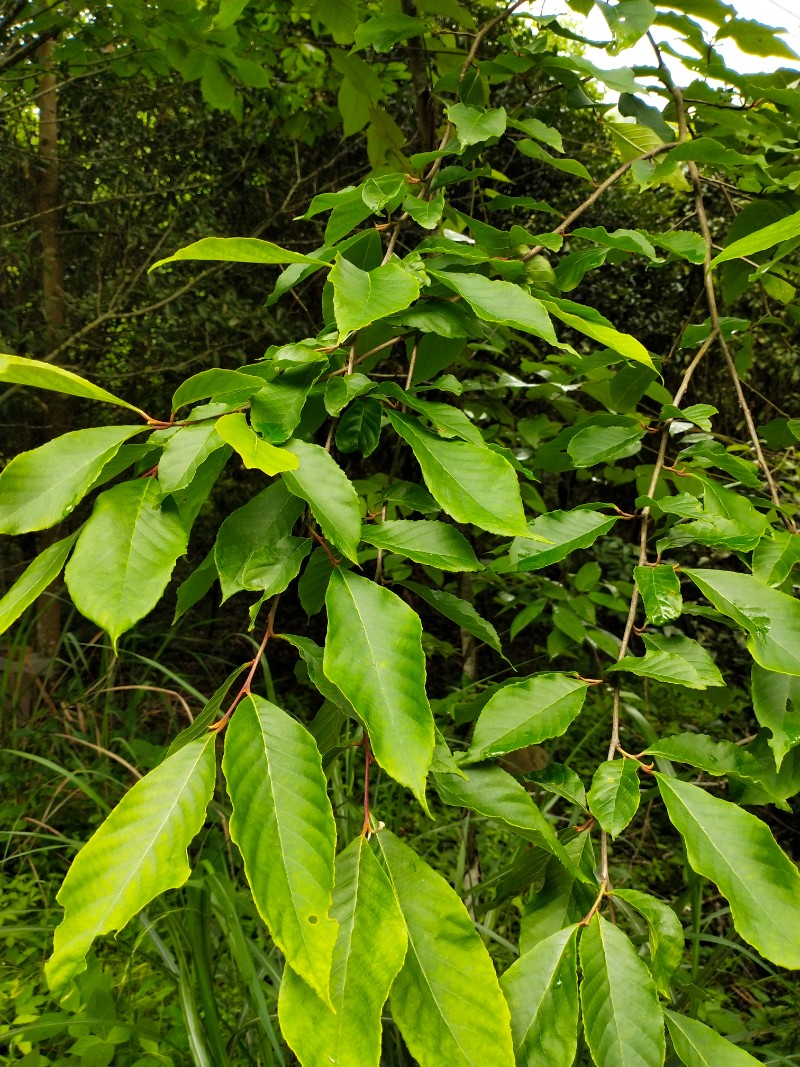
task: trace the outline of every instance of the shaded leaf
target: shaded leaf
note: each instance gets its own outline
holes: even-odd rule
[[[650,894],[631,889],[613,889],[613,896],[626,902],[643,916],[647,923],[649,932],[650,968],[658,990],[666,997],[670,997],[670,979],[680,965],[683,957],[684,943],[683,929],[677,915],[671,908]]]
[[[55,932],[54,952],[44,969],[51,992],[57,996],[74,977],[86,969],[85,956],[96,936],[122,929],[147,903],[166,890],[183,885],[190,873],[187,857],[188,846],[200,830],[214,789],[215,767],[213,738],[208,736],[183,747],[136,783],[127,793],[74,859],[57,897],[66,914]]]
[[[283,479],[290,492],[307,502],[325,537],[330,541],[349,559],[356,562],[361,533],[361,513],[356,492],[351,482],[328,452],[318,445],[295,439],[286,446],[286,450],[296,456],[299,462],[295,471],[283,474]]]
[[[786,754],[800,743],[800,679],[766,670],[754,663],[751,678],[753,709],[760,725],[771,731],[769,742],[778,772]]]
[[[329,915],[334,876],[335,825],[317,744],[305,728],[275,705],[257,696],[247,696],[237,708],[226,730],[223,770],[233,808],[230,824],[231,836],[242,854],[246,873],[258,911],[290,965],[326,1004],[330,1006],[329,981],[338,925]]]
[[[758,580],[769,586],[780,586],[800,560],[800,535],[773,529],[768,537],[762,537],[753,552],[752,563],[753,574]]]
[[[679,617],[683,609],[680,583],[675,568],[665,565],[655,566],[635,566],[634,571],[634,579],[643,601],[648,620],[652,625],[661,626]]]
[[[573,511],[556,511],[539,516],[528,526],[529,538],[515,538],[510,550],[510,558],[518,571],[537,570],[562,560],[573,551],[589,547],[612,528],[617,520],[615,516],[608,516],[589,510],[578,509]]]
[[[368,397],[356,400],[343,414],[336,430],[335,440],[337,448],[344,453],[360,452],[365,458],[372,454],[380,440],[382,416],[382,407],[377,400]]]
[[[678,1014],[665,1008],[664,1013],[675,1052],[687,1067],[738,1067],[760,1067],[760,1062],[744,1050],[737,1047],[708,1026],[696,1020]]]
[[[481,275],[430,270],[429,273],[458,294],[468,303],[478,318],[484,321],[507,325],[542,338],[555,346],[559,347],[552,323],[542,301],[530,295],[519,286],[510,282],[488,279]]]
[[[705,689],[710,686],[724,686],[725,682],[710,656],[700,644],[694,640],[680,635],[670,636],[642,634],[642,639],[647,650],[644,657],[627,656],[606,669],[612,671],[622,670],[638,676],[675,684],[680,684],[693,689]]]
[[[414,592],[443,615],[502,655],[503,655],[499,637],[493,625],[479,615],[471,603],[443,590],[433,589],[411,581],[401,583]]]
[[[525,774],[524,780],[535,784],[568,800],[582,809],[587,810],[587,804],[585,790],[580,778],[575,772],[565,765],[551,761],[539,770],[531,771]]]
[[[547,865],[542,888],[527,901],[522,911],[520,933],[520,950],[523,955],[535,950],[542,941],[563,929],[567,925],[581,921],[591,908],[597,896],[597,885],[594,873],[594,854],[590,832],[583,832],[564,843],[565,851],[574,865],[569,869],[562,864],[551,861]],[[575,877],[574,866],[583,873],[583,878]]]
[[[78,536],[77,532],[49,546],[32,561],[17,580],[0,600],[0,634],[6,631],[55,579],[60,573]]]

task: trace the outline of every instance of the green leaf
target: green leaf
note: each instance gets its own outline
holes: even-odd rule
[[[572,1067],[577,1047],[578,1005],[576,948],[578,925],[571,925],[540,942],[535,951],[523,954],[502,976],[500,984],[511,1012],[514,1051],[518,1067]]]
[[[759,761],[752,753],[738,745],[726,740],[715,741],[706,734],[685,733],[661,739],[647,748],[645,754],[663,757],[672,761],[687,763],[713,776],[730,775],[766,788]]]
[[[444,194],[441,190],[429,200],[414,196],[408,196],[403,203],[403,208],[418,225],[425,229],[434,229],[440,222],[445,204]]]
[[[483,569],[467,539],[450,524],[438,521],[422,520],[390,520],[374,525],[366,524],[362,531],[362,539],[375,547],[402,555],[419,563],[450,571],[477,571]]]
[[[226,518],[219,529],[214,548],[214,561],[220,577],[223,602],[235,593],[248,588],[243,577],[252,561],[275,560],[275,547],[286,539],[303,510],[303,506],[280,481],[258,494]]]
[[[158,463],[158,480],[164,493],[172,493],[184,488],[190,484],[201,465],[216,450],[224,447],[225,443],[216,431],[214,423],[201,423],[182,427],[169,438]]]
[[[563,303],[557,303],[551,300],[543,300],[542,302],[549,313],[559,319],[571,328],[587,336],[626,358],[655,369],[652,359],[643,345],[631,335],[620,332],[614,328],[570,312],[564,309]]]
[[[717,40],[728,38],[733,39],[740,49],[747,54],[765,57],[779,57],[791,60],[798,60],[798,54],[784,41],[775,35],[786,32],[782,29],[770,27],[756,20],[748,20],[736,16],[728,21],[724,22],[716,35]]]
[[[578,509],[573,511],[557,511],[538,516],[528,527],[528,537],[517,537],[512,543],[509,556],[518,571],[537,570],[560,561],[574,551],[590,547],[598,538],[609,532],[617,520],[616,516],[608,516],[589,510]]]
[[[260,470],[269,475],[275,475],[279,473],[296,469],[298,465],[297,457],[286,449],[276,447],[267,441],[260,438],[250,426],[244,413],[236,413],[223,416],[216,423],[217,434],[238,453],[247,468]]]
[[[472,523],[489,532],[513,536],[528,536],[517,476],[510,464],[502,457],[490,450],[462,440],[445,440],[425,429],[418,420],[389,410],[389,418],[397,433],[410,445],[419,464],[427,487],[444,510],[459,522]]]
[[[758,544],[768,527],[768,520],[744,497],[709,480],[704,479],[704,507],[696,519],[673,527],[659,544],[659,548],[665,544],[686,544],[694,542],[705,545],[727,547],[740,552],[751,551]]]
[[[626,828],[638,810],[640,799],[639,784],[636,761],[624,758],[604,762],[595,771],[588,797],[589,810],[595,817],[603,830],[615,837]]]
[[[57,577],[61,571],[78,534],[77,532],[49,546],[30,563],[23,573],[0,600],[0,634],[4,633]]]
[[[523,908],[520,931],[520,951],[524,955],[536,949],[542,941],[561,930],[567,925],[578,922],[589,912],[597,896],[597,884],[594,874],[594,855],[590,832],[583,832],[564,843],[564,848],[573,865],[568,869],[561,863],[549,862],[546,868],[542,888],[533,894]],[[583,876],[575,877],[576,866]]]
[[[566,799],[581,808],[587,811],[587,804],[585,790],[580,778],[574,771],[562,764],[551,761],[539,770],[527,772],[524,776],[524,780],[535,784]]]
[[[220,714],[222,706],[234,683],[248,668],[249,664],[245,663],[235,668],[204,705],[202,710],[195,717],[189,726],[184,729],[172,740],[167,751],[167,758],[189,743],[209,737],[208,728],[213,724]]]
[[[184,406],[193,404],[200,400],[212,398],[219,402],[227,402],[232,399],[244,403],[249,397],[263,386],[263,380],[258,376],[228,369],[214,368],[192,376],[181,384],[172,397],[171,409],[174,413]]]
[[[661,626],[679,617],[683,609],[680,582],[674,568],[666,565],[636,566],[634,570],[634,579],[643,601],[648,620],[653,626]]]
[[[668,1009],[663,1009],[674,1050],[686,1067],[760,1067],[760,1062],[744,1050],[737,1047],[708,1026],[696,1020],[678,1014]]]
[[[116,650],[119,637],[152,610],[164,592],[178,557],[186,551],[188,536],[176,510],[162,505],[158,482],[153,478],[142,478],[120,484],[98,496],[92,514],[82,529],[65,573],[67,588],[77,609],[108,633]]]
[[[430,270],[430,274],[462,297],[481,320],[507,325],[542,338],[554,346],[560,347],[551,321],[542,301],[530,295],[519,286],[510,282],[488,279],[481,275]]]
[[[298,458],[297,469],[291,473],[285,473],[282,478],[291,493],[307,502],[325,537],[353,562],[357,562],[357,553],[361,535],[361,513],[356,492],[351,482],[328,452],[320,446],[294,438],[286,447],[287,451]]]
[[[57,996],[74,977],[86,969],[85,956],[96,936],[122,929],[146,904],[165,891],[182,885],[190,875],[187,848],[202,827],[214,787],[215,767],[213,738],[209,736],[181,748],[133,786],[74,859],[57,897],[66,914],[55,932],[54,951],[45,968],[49,988]]]
[[[586,1040],[595,1063],[616,1067],[662,1067],[665,1056],[665,1042],[663,1016],[652,976],[625,934],[598,914],[582,932],[580,943],[580,959],[583,976],[580,992]]]
[[[685,840],[689,864],[696,872],[713,881],[730,903],[734,928],[768,960],[787,968],[800,968],[800,930],[796,921],[800,899],[800,872],[776,843],[766,824],[738,806],[710,795],[706,790],[657,773],[655,777],[671,822]]]
[[[606,669],[610,671],[623,670],[642,677],[702,690],[710,686],[724,686],[725,682],[709,654],[697,641],[683,636],[668,636],[643,634],[642,639],[647,650],[644,657],[627,656]]]
[[[286,634],[280,634],[281,639],[286,641],[298,651],[307,668],[309,679],[325,699],[332,703],[356,721],[360,721],[355,710],[339,688],[324,674],[323,666],[324,658],[324,649],[308,638],[296,635]]]
[[[800,629],[800,604],[797,600],[762,583],[756,577],[732,571],[687,569],[683,573],[687,574],[716,609],[735,621],[750,634],[746,645],[756,662],[766,669],[793,675],[800,675],[800,645],[796,639]]]
[[[443,590],[433,589],[412,581],[404,581],[402,584],[414,592],[443,615],[502,655],[502,648],[498,634],[493,625],[479,615],[471,603]]]
[[[471,746],[465,758],[469,763],[504,755],[516,750],[563,734],[582,709],[589,684],[567,674],[541,673],[504,687],[494,694],[485,705],[476,724]]]
[[[751,257],[756,253],[769,249],[785,241],[800,235],[800,210],[782,219],[734,241],[730,244],[711,261],[711,268],[721,263],[743,257]]]
[[[514,1067],[509,1015],[491,960],[465,908],[453,889],[406,845],[385,829],[375,837],[408,930],[408,950],[405,962],[392,987],[390,997],[391,1011],[412,1056],[423,1067]]]
[[[392,984],[403,963],[407,947],[407,934],[403,917],[390,882],[364,836],[359,836],[336,858],[332,916],[339,926],[332,964],[330,997],[333,1010],[316,997],[290,967],[285,970],[281,982],[278,1009],[282,1035],[297,1055],[302,1067],[316,1067],[320,1064],[334,1064],[338,1067],[378,1067],[381,1048],[381,1014]]]
[[[23,452],[14,457],[0,474],[0,533],[16,534],[49,528],[66,518],[91,488],[109,461],[116,455],[124,441],[141,431],[143,427],[125,426],[121,427],[97,427],[64,434],[31,451]]]
[[[637,453],[640,449],[645,430],[641,427],[632,428],[626,424],[618,426],[592,426],[578,432],[568,443],[567,450],[577,468],[586,468],[601,463],[609,463],[616,459],[624,458]]]
[[[350,333],[394,313],[404,310],[416,300],[420,291],[420,280],[394,260],[371,271],[364,271],[340,256],[328,275],[334,291],[333,304],[340,342]]]
[[[315,361],[285,369],[253,396],[250,402],[250,419],[252,427],[272,444],[282,444],[290,438],[300,422],[305,405],[312,388],[325,371],[326,363]]]
[[[378,401],[372,398],[359,399],[345,411],[337,428],[335,438],[337,448],[344,453],[360,452],[365,458],[372,454],[379,442],[380,438],[382,415],[382,407]]]
[[[800,743],[800,678],[765,670],[755,663],[752,669],[752,698],[755,715],[760,725],[772,732],[769,742],[778,772],[786,754]]]
[[[249,590],[261,590],[263,600],[284,591],[299,574],[303,562],[314,546],[310,539],[290,536],[272,545],[267,553],[255,553],[245,564],[241,577],[244,587]]]
[[[328,378],[325,388],[324,401],[326,410],[330,416],[338,417],[346,406],[358,396],[375,388],[376,384],[367,376],[358,372],[342,376],[333,376]]]
[[[680,965],[683,957],[684,937],[682,926],[675,912],[665,904],[650,894],[631,889],[613,889],[613,896],[626,902],[645,918],[649,929],[650,968],[658,990],[666,997],[670,997],[670,979]]]
[[[447,108],[448,117],[455,127],[461,145],[466,146],[481,143],[493,137],[501,137],[506,130],[507,116],[504,108],[488,109],[480,109],[460,103]]]
[[[179,586],[176,592],[176,604],[173,624],[208,593],[218,578],[218,574],[214,559],[214,551],[213,546],[203,560]]]
[[[352,704],[366,725],[375,759],[392,778],[411,789],[426,812],[425,783],[434,747],[433,719],[425,688],[425,659],[421,644],[422,628],[418,615],[392,592],[364,578],[337,569],[332,575],[326,596],[329,623],[324,655],[324,672]]]
[[[754,576],[764,584],[775,587],[783,583],[800,560],[800,535],[773,529],[770,537],[762,537],[753,553],[752,568]]]
[[[183,261],[218,261],[266,264],[289,264],[296,263],[320,266],[318,259],[285,249],[271,242],[253,238],[204,238],[158,261],[150,267],[148,273],[168,263]]]
[[[331,1006],[329,984],[338,924],[329,914],[334,877],[335,827],[319,751],[313,738],[303,726],[271,702],[249,695],[239,705],[227,726],[222,766],[233,808],[230,824],[231,837],[241,852],[248,881],[259,912],[291,968],[301,976],[327,1006]]]
[[[662,248],[669,252],[694,264],[703,264],[705,257],[705,243],[701,235],[693,231],[674,231],[658,234],[648,234],[651,241],[656,247]]]
[[[0,354],[0,381],[58,392],[63,394],[101,401],[123,407],[143,415],[141,410],[98,386],[69,371],[46,362],[7,354]]]
[[[574,876],[586,880],[579,868],[575,865],[559,840],[553,828],[521,784],[497,765],[486,764],[468,768],[467,773],[436,773],[435,778],[437,790],[443,802],[451,806],[469,808],[489,818],[497,819],[513,832],[557,857]]]
[[[595,227],[581,227],[571,230],[571,238],[579,237],[596,243],[605,247],[622,250],[632,253],[645,255],[648,259],[653,260],[657,258],[655,250],[650,241],[644,233],[638,230],[626,229],[618,229],[610,234],[603,225]]]

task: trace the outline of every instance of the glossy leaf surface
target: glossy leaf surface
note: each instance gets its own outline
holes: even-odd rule
[[[375,758],[391,777],[410,788],[425,809],[425,780],[432,758],[434,743],[433,719],[425,689],[425,659],[421,643],[422,629],[419,617],[395,594],[370,580],[336,569],[331,577],[326,596],[329,626],[324,655],[324,673],[342,692],[366,724]]]
[[[450,571],[476,571],[482,569],[470,544],[459,531],[449,524],[433,520],[390,520],[377,524],[365,525],[362,532],[363,539],[375,547],[394,552],[420,563]]]
[[[215,767],[213,738],[209,736],[182,747],[131,788],[75,858],[57,897],[66,914],[55,932],[54,951],[46,966],[47,981],[53,993],[58,995],[73,977],[85,969],[85,955],[97,936],[122,929],[148,902],[168,889],[180,887],[191,874],[187,859],[188,846],[200,830],[214,789]]]
[[[74,373],[51,363],[8,354],[0,354],[0,381],[52,391],[67,395],[105,402],[139,412],[138,408]]]
[[[321,446],[294,439],[286,447],[287,451],[296,456],[298,461],[297,470],[283,475],[283,480],[291,492],[308,503],[326,538],[353,562],[357,562],[357,551],[361,533],[361,514],[356,493],[353,485],[333,458]]]
[[[670,993],[670,979],[680,965],[683,957],[684,937],[680,921],[673,910],[661,901],[647,893],[632,889],[613,889],[613,896],[623,900],[643,916],[647,923],[649,932],[650,968],[657,987],[661,994],[668,997]]]
[[[692,689],[705,689],[710,686],[725,686],[724,680],[708,653],[698,642],[683,636],[670,636],[642,634],[642,639],[647,651],[643,657],[626,656],[607,670],[612,671],[626,671],[640,677],[652,678],[659,681],[683,685]]]
[[[615,837],[628,825],[638,810],[640,799],[639,785],[636,761],[624,758],[604,762],[596,769],[588,795],[589,809],[603,829]]]
[[[238,453],[246,467],[260,470],[269,475],[273,475],[286,471],[295,470],[298,466],[298,457],[285,449],[279,448],[258,436],[248,423],[246,416],[241,412],[222,416],[216,423],[216,431],[220,438],[228,444]]]
[[[390,997],[391,1010],[410,1051],[421,1067],[439,1067],[444,1062],[450,1067],[514,1067],[509,1011],[502,996],[492,962],[461,900],[447,882],[387,829],[377,834],[377,842],[409,933],[406,960],[393,985]]]
[[[682,613],[683,605],[679,580],[674,568],[663,565],[652,567],[638,566],[634,568],[634,579],[643,601],[646,614],[650,623],[655,626],[661,626],[679,617]]]
[[[537,570],[562,560],[572,552],[590,546],[613,527],[617,516],[608,516],[589,510],[576,510],[571,512],[557,511],[540,516],[529,525],[529,538],[515,538],[510,551],[511,560],[519,571]]]
[[[259,697],[246,697],[236,710],[226,730],[223,770],[233,807],[230,828],[232,838],[240,850],[254,900],[275,941],[290,965],[326,1004],[330,1004],[329,987],[332,960],[338,925],[329,915],[334,876],[335,823],[326,790],[326,782],[317,745],[306,729],[275,705]]]
[[[761,1062],[748,1053],[730,1042],[702,1022],[679,1014],[664,1008],[664,1014],[671,1039],[676,1053],[686,1067],[757,1067]]]

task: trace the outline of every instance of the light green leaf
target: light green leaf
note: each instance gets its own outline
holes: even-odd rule
[[[298,651],[307,668],[309,679],[325,699],[336,706],[355,721],[359,721],[357,713],[338,687],[325,675],[323,670],[324,650],[309,638],[290,634],[280,634],[281,639],[286,641]]]
[[[542,338],[554,346],[560,347],[551,321],[542,301],[530,295],[519,286],[510,282],[488,279],[481,275],[430,270],[431,275],[456,292],[465,300],[481,320],[507,325]]]
[[[750,257],[763,250],[770,249],[784,241],[800,235],[800,210],[780,220],[746,235],[730,244],[711,261],[711,267],[732,260],[742,257]]]
[[[0,381],[38,388],[93,400],[101,401],[124,407],[144,416],[141,410],[98,386],[69,371],[47,362],[6,354],[0,354]]]
[[[378,1067],[381,1048],[381,1013],[393,981],[402,965],[407,950],[407,934],[402,914],[387,876],[364,837],[360,835],[336,858],[332,918],[339,923],[331,974],[331,1011],[290,968],[285,969],[281,983],[278,1010],[282,1034],[297,1055],[302,1067],[330,1064],[339,1067]]]
[[[66,584],[76,608],[108,633],[116,650],[119,637],[152,610],[162,595],[178,558],[186,551],[188,536],[176,510],[167,504],[163,507],[157,481],[153,478],[144,478],[119,484],[98,496],[92,514],[82,529],[65,573]]]
[[[582,709],[588,686],[585,682],[566,674],[541,673],[504,687],[497,691],[484,706],[476,725],[471,746],[466,758],[469,763],[498,756],[563,734]]]
[[[329,914],[334,877],[335,827],[317,743],[303,726],[271,702],[249,695],[239,705],[227,726],[222,766],[233,808],[230,824],[231,837],[241,852],[248,881],[259,912],[291,968],[301,976],[326,1005],[330,1006],[329,984],[338,924]]]
[[[630,229],[618,229],[610,233],[602,226],[595,227],[580,227],[571,230],[571,238],[579,237],[593,242],[605,247],[621,250],[636,254],[642,254],[652,261],[657,258],[655,250],[649,239],[642,231]]]
[[[653,626],[661,626],[679,617],[683,609],[683,604],[678,576],[674,568],[666,565],[636,566],[634,570],[634,579],[643,601],[648,620]]]
[[[776,587],[782,584],[800,560],[800,535],[773,529],[770,536],[762,537],[753,553],[752,568],[754,576],[766,585]]]
[[[241,577],[244,587],[249,590],[258,590],[262,592],[262,601],[284,591],[299,573],[303,562],[314,546],[310,539],[290,536],[269,547],[269,551],[262,554],[258,552],[251,556],[245,565]]]
[[[333,304],[340,342],[350,333],[385,317],[409,307],[420,294],[420,279],[407,271],[395,260],[369,271],[364,271],[340,256],[328,276],[334,290]]]
[[[549,166],[560,171],[573,175],[591,183],[593,179],[586,167],[579,160],[569,157],[554,156],[548,152],[539,144],[529,140],[521,140],[516,142],[516,146],[522,155],[544,163]]]
[[[353,562],[357,562],[357,553],[361,535],[361,513],[356,492],[351,482],[328,452],[320,446],[294,438],[286,446],[286,451],[298,458],[297,469],[291,473],[284,474],[283,479],[290,492],[307,502],[325,537]]]
[[[705,257],[705,243],[701,235],[693,231],[674,231],[658,234],[648,234],[649,238],[656,247],[662,248],[671,253],[692,263],[703,264]]]
[[[765,823],[736,805],[713,796],[704,789],[656,773],[655,777],[671,822],[685,840],[689,864],[696,872],[713,881],[730,903],[734,927],[743,938],[769,960],[786,968],[800,968],[800,930],[796,920],[800,903],[800,872],[777,844]]]
[[[181,384],[172,397],[171,409],[174,413],[183,407],[204,399],[213,398],[218,402],[227,402],[234,400],[243,403],[254,393],[263,387],[263,381],[257,374],[249,374],[238,371],[220,368],[213,368],[192,376]]]
[[[395,44],[413,37],[423,37],[428,29],[427,23],[422,19],[410,17],[400,13],[372,17],[358,25],[355,31],[355,45],[359,50],[371,45],[376,52],[389,52]]]
[[[675,912],[661,901],[649,894],[631,889],[613,889],[613,896],[626,902],[645,918],[649,930],[650,968],[658,990],[666,997],[670,997],[670,980],[682,961],[684,946],[684,938],[682,926]]]
[[[686,763],[713,776],[729,775],[760,786],[768,791],[768,786],[762,780],[762,770],[758,759],[746,749],[730,741],[724,740],[715,741],[708,735],[700,733],[685,733],[660,739],[645,750],[645,754],[663,757],[672,761]]]
[[[206,808],[212,797],[215,778],[214,740],[210,736],[182,747],[133,786],[74,859],[57,897],[66,912],[55,933],[54,951],[44,970],[51,990],[57,996],[73,978],[85,969],[85,956],[96,936],[122,929],[134,915],[159,894],[182,885],[190,875],[187,848],[204,824]]]
[[[493,964],[465,908],[453,889],[406,845],[385,829],[375,836],[408,930],[408,950],[405,962],[392,987],[390,998],[392,1014],[412,1055],[421,1067],[514,1067],[509,1012],[501,993]]]
[[[428,520],[390,520],[377,524],[363,526],[362,539],[376,547],[399,554],[420,563],[450,571],[477,571],[483,569],[467,539],[453,526],[444,522]]]
[[[678,1014],[665,1008],[664,1013],[675,1052],[687,1067],[756,1067],[760,1067],[761,1063],[744,1050],[737,1047],[708,1026],[696,1020]]]
[[[419,464],[427,487],[444,510],[459,522],[472,523],[487,531],[503,535],[527,537],[527,530],[517,476],[510,464],[502,457],[490,450],[462,440],[445,440],[425,429],[418,420],[389,410],[389,418],[397,433],[410,445]]]
[[[461,145],[467,146],[483,142],[493,137],[501,137],[506,130],[507,116],[504,108],[488,109],[476,108],[460,103],[447,108],[448,117],[455,127]]]
[[[590,811],[595,817],[603,830],[615,837],[626,828],[638,810],[640,799],[639,784],[636,761],[624,758],[604,762],[595,771],[587,799]]]
[[[468,768],[467,773],[437,773],[435,777],[437,790],[444,803],[456,807],[466,807],[490,818],[497,819],[514,833],[551,853],[576,877],[586,880],[579,868],[575,865],[559,840],[553,828],[521,784],[497,765],[485,764]]]
[[[98,427],[70,432],[54,439],[39,447],[16,455],[0,474],[0,533],[16,534],[49,528],[66,518],[94,484],[108,462],[117,454],[123,442],[141,431],[143,427],[125,426],[121,427]]]
[[[158,261],[150,267],[148,273],[168,263],[183,261],[218,261],[267,264],[286,264],[299,263],[320,266],[319,260],[281,247],[271,242],[253,238],[204,238]]]
[[[755,663],[752,669],[752,698],[755,715],[760,725],[771,731],[769,742],[778,772],[786,754],[800,743],[800,678],[765,670]]]
[[[683,636],[668,636],[643,634],[642,639],[647,650],[644,657],[627,656],[612,666],[608,667],[608,671],[623,670],[639,676],[669,683],[678,684],[694,689],[705,689],[710,686],[724,686],[725,682],[709,654],[697,641]]]
[[[244,413],[236,413],[223,416],[216,422],[216,431],[220,438],[232,447],[240,456],[245,466],[251,469],[258,469],[269,475],[275,475],[279,473],[296,469],[298,465],[297,457],[286,449],[279,448],[260,438],[250,426]]]
[[[501,976],[500,984],[511,1012],[513,1045],[518,1067],[572,1067],[577,1047],[578,1006],[576,949],[578,925],[571,925],[540,942],[535,951],[524,954]]]
[[[332,575],[327,592],[328,630],[323,661],[325,675],[340,689],[366,724],[375,759],[391,777],[412,790],[426,811],[425,782],[434,749],[433,719],[425,688],[425,659],[421,644],[422,628],[418,615],[394,593],[364,578],[336,569]]]
[[[579,776],[567,766],[550,760],[541,770],[530,771],[524,775],[524,780],[535,784],[566,799],[583,809],[587,810],[587,804],[584,786]]]
[[[426,602],[446,617],[502,655],[502,647],[496,629],[475,610],[471,603],[443,590],[434,589],[412,581],[404,581],[403,585],[412,590]]]
[[[57,577],[61,571],[78,534],[77,532],[49,546],[29,564],[23,573],[0,600],[0,634],[4,633]]]
[[[279,481],[258,494],[226,518],[219,529],[214,548],[215,567],[219,574],[223,597],[223,602],[235,593],[248,588],[243,577],[252,561],[275,560],[276,546],[286,539],[303,510],[302,503]]]
[[[329,377],[326,383],[324,397],[325,408],[329,415],[338,417],[342,411],[352,400],[376,387],[376,383],[367,376],[359,372]]]
[[[586,1038],[594,1063],[616,1067],[662,1067],[665,1056],[665,1042],[663,1017],[653,979],[628,938],[622,931],[598,914],[582,932],[580,943],[580,959],[583,976],[580,993]]]
[[[164,493],[173,493],[189,485],[203,462],[217,449],[224,447],[225,443],[216,431],[215,425],[211,422],[183,426],[168,439],[158,464],[158,480]]]
[[[762,667],[781,673],[800,675],[800,644],[797,639],[800,628],[800,604],[797,600],[762,583],[756,577],[732,571],[686,569],[683,573],[687,574],[716,609],[735,621],[749,633],[747,645],[752,656]]]
[[[429,200],[414,196],[408,196],[403,203],[403,208],[418,225],[425,229],[434,229],[440,222],[445,204],[444,194],[441,190]]]
[[[616,459],[627,457],[639,452],[645,431],[643,427],[632,428],[627,425],[615,426],[592,426],[578,432],[570,440],[567,446],[567,450],[577,468],[585,468],[602,463],[609,463]]]
[[[562,560],[573,551],[589,547],[601,536],[605,535],[614,525],[617,520],[616,516],[608,516],[589,510],[578,509],[573,511],[557,511],[538,516],[528,527],[528,536],[515,538],[510,549],[510,558],[518,571],[537,570]]]
[[[756,509],[747,498],[738,493],[718,485],[710,480],[704,479],[704,507],[696,519],[673,527],[659,544],[687,544],[693,542],[706,545],[728,547],[735,551],[746,552],[754,549],[762,538],[769,525],[767,518]]]
[[[563,306],[553,301],[543,300],[542,302],[549,313],[555,316],[571,328],[587,336],[626,358],[655,369],[652,359],[643,345],[631,335],[620,332],[614,328],[566,311]]]

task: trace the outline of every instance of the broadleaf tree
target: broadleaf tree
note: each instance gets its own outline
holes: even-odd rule
[[[223,713],[225,690],[215,696],[202,727],[130,791],[76,857],[58,898],[66,910],[47,971],[54,994],[67,989],[95,938],[120,928],[155,895],[186,881],[186,854],[213,792],[215,741],[224,735],[223,770],[231,830],[258,911],[286,961],[278,1021],[301,1063],[379,1064],[384,1003],[419,1064],[571,1064],[580,1044],[598,1067],[661,1067],[668,1045],[685,1064],[719,1062],[729,1044],[705,1024],[663,1007],[681,988],[681,918],[654,892],[615,885],[614,855],[637,818],[644,788],[675,848],[682,839],[693,878],[707,878],[730,903],[731,931],[777,967],[800,964],[800,874],[763,819],[678,776],[669,759],[753,787],[785,803],[773,780],[800,744],[794,706],[799,608],[794,593],[797,499],[765,452],[778,437],[792,450],[797,420],[761,431],[741,384],[755,341],[797,319],[797,172],[786,160],[800,149],[799,61],[776,29],[736,18],[734,7],[715,3],[570,0],[574,13],[605,16],[610,56],[649,38],[653,65],[604,70],[587,60],[574,29],[520,6],[350,3],[289,4],[306,39],[329,54],[344,138],[366,131],[367,158],[360,182],[313,198],[303,221],[328,214],[322,245],[310,254],[252,237],[206,238],[163,255],[152,267],[179,272],[205,261],[260,265],[272,304],[294,291],[316,334],[280,336],[262,360],[193,374],[158,418],[70,371],[17,354],[0,357],[0,382],[124,408],[142,425],[101,425],[66,434],[10,460],[0,478],[0,529],[13,535],[51,528],[94,494],[92,514],[39,555],[0,602],[0,624],[7,628],[63,567],[74,606],[108,634],[114,649],[162,597],[200,509],[227,463],[255,471],[253,499],[221,521],[214,547],[178,600],[184,615],[218,579],[225,599],[250,596],[251,619],[269,601],[262,639],[242,686]],[[407,792],[415,822],[437,812],[432,785],[444,803],[474,812],[527,849],[508,877],[524,895],[521,956],[498,980],[490,948],[500,943],[464,886],[463,901],[406,833],[403,803],[381,809],[371,788],[375,766]],[[731,634],[753,662],[753,704],[769,745],[747,758],[690,731],[669,743],[646,737],[660,770],[622,745],[627,693],[653,683],[689,691],[735,684],[710,634]],[[543,614],[552,620],[545,663],[488,685],[473,704],[430,699],[436,633],[505,654],[495,625],[469,603],[478,582],[487,604],[516,606],[510,642]],[[652,271],[678,269],[698,290],[688,318],[666,346],[650,347],[576,290],[640,255]],[[325,611],[324,649],[306,636],[287,637],[324,705],[311,727],[254,692],[257,667],[279,633],[280,596],[296,593],[310,617]],[[580,724],[588,713],[607,716],[588,791],[572,769],[527,775],[512,760]],[[652,204],[668,199],[676,221],[653,229],[590,225],[597,203],[622,188]],[[355,747],[364,754],[359,778],[336,777],[337,804],[348,782],[364,809],[361,834],[339,842],[329,791],[332,765]],[[741,442],[714,430],[717,407],[695,392],[698,366],[727,379],[740,407]],[[568,134],[582,108],[593,114],[615,156],[592,178]],[[601,553],[624,526],[638,550],[612,590],[581,552]],[[769,75],[736,72],[716,46],[725,38],[790,64]],[[554,176],[551,204],[502,174],[519,156]],[[504,390],[525,390],[533,415],[492,419],[492,404]],[[749,287],[762,294],[770,313],[736,320],[726,308]],[[237,3],[222,4],[208,35],[257,17]],[[561,835],[538,803],[548,788],[567,805]],[[634,911],[649,924],[650,966],[633,945]],[[389,98],[412,85],[418,129]],[[585,641],[593,652],[596,678],[569,664]],[[580,501],[552,497],[561,477],[583,487]],[[227,79],[215,91],[235,116],[242,105]],[[683,66],[673,65],[666,30],[682,32]],[[124,442],[141,431],[147,447],[133,456]],[[220,45],[219,61],[235,69],[236,53]],[[575,562],[571,597],[560,583]]]

